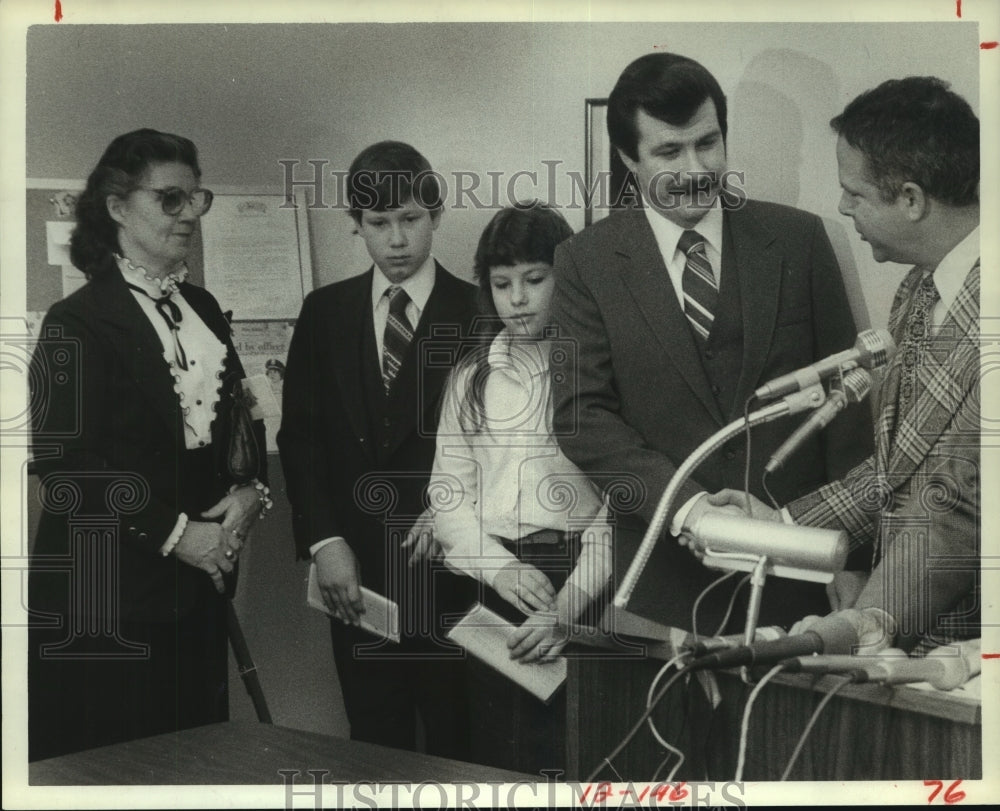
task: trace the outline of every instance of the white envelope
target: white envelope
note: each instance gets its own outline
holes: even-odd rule
[[[361,591],[366,611],[360,615],[360,627],[376,635],[397,643],[400,641],[398,604],[363,586]],[[310,565],[307,593],[307,603],[312,607],[328,615],[333,616],[326,606],[319,589],[315,562]]]

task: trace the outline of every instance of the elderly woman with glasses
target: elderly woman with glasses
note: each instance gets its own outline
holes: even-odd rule
[[[234,404],[244,372],[230,338],[230,327],[213,295],[189,282],[186,261],[200,217],[210,210],[213,194],[201,186],[196,147],[189,139],[144,128],[118,137],[108,146],[79,198],[70,246],[71,261],[89,278],[86,286],[50,307],[42,326],[31,369],[34,465],[40,477],[41,514],[31,560],[29,583],[29,758],[33,760],[228,719],[226,601],[234,585],[237,558],[253,524],[270,505],[262,469],[234,469],[232,434],[241,429],[243,460],[265,460],[262,426],[239,419]]]

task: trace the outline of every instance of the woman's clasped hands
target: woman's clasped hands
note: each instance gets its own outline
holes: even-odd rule
[[[234,490],[200,515],[204,518],[213,519],[222,518],[222,522],[208,521],[188,521],[173,553],[185,563],[205,571],[211,578],[217,591],[225,593],[223,574],[231,573],[260,511],[260,499],[257,491],[253,486],[247,485]]]

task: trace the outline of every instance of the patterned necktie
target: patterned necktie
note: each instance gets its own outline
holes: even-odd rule
[[[912,307],[907,317],[902,341],[899,350],[901,361],[896,413],[896,425],[906,416],[912,407],[917,373],[926,344],[930,337],[931,315],[934,307],[940,297],[933,280],[933,271],[926,271],[917,289]]]
[[[684,298],[684,311],[696,335],[702,342],[706,341],[711,331],[718,300],[718,284],[705,251],[705,241],[696,231],[685,230],[678,243],[678,248],[687,255],[682,278],[682,286]]]
[[[182,314],[176,303],[172,301],[172,292],[158,298],[152,296],[144,289],[136,285],[126,282],[128,288],[144,294],[154,302],[157,310],[166,323],[171,333],[173,340],[176,364],[183,370],[188,371],[188,364],[185,351],[180,341],[179,333]]]
[[[386,394],[390,392],[391,385],[399,371],[408,346],[413,337],[413,333],[405,309],[410,300],[406,292],[399,286],[391,286],[384,292],[389,301],[389,310],[384,334],[382,360],[382,375]]]

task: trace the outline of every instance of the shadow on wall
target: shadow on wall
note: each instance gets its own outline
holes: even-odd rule
[[[800,174],[804,156],[809,155],[811,163],[819,152],[832,149],[829,134],[829,118],[842,107],[839,81],[830,65],[802,52],[791,49],[768,49],[753,58],[729,99],[732,131],[728,140],[732,154],[743,159],[748,170],[747,184],[752,195],[759,198],[809,208],[812,198],[825,199],[834,190],[801,188]],[[834,155],[831,151],[829,156],[832,175]],[[785,122],[777,128],[774,122]]]
[[[731,130],[727,140],[730,152],[738,163],[730,162],[730,169],[746,171],[745,185],[750,197],[792,205],[817,213],[833,208],[839,195],[829,119],[842,108],[840,85],[830,65],[793,49],[771,49],[762,52],[750,62],[736,88],[729,97]],[[841,269],[847,294],[859,331],[870,327],[872,319],[844,223],[824,216],[823,221]],[[829,151],[830,171],[820,177],[801,178],[804,156],[812,158],[822,151]],[[803,187],[814,179],[815,186]],[[777,128],[774,122],[785,122]]]
[[[797,104],[786,95],[761,82],[743,80],[730,101],[729,119],[733,123],[727,140],[733,154],[748,156],[742,165],[730,165],[731,170],[746,171],[745,188],[751,197],[796,206],[800,203],[800,173],[803,160],[803,130],[801,113]],[[787,122],[785,126],[775,127],[775,121]]]

